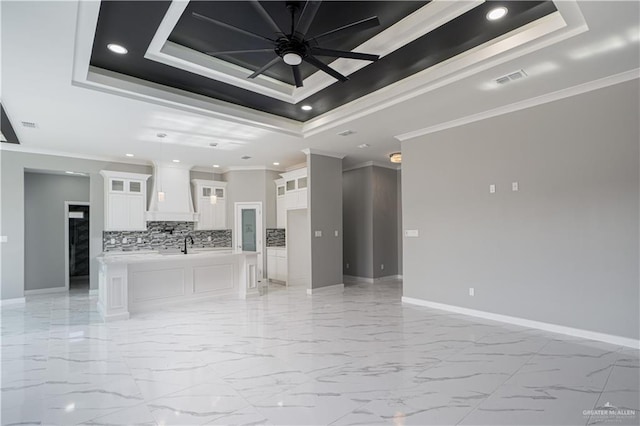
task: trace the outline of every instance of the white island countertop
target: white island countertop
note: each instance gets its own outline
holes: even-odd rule
[[[257,253],[229,249],[213,249],[191,248],[186,255],[177,250],[117,252],[107,252],[97,257],[100,265],[98,296],[98,310],[106,321],[124,319],[128,319],[131,312],[152,309],[158,309],[163,305],[216,297],[223,297],[233,296],[243,298],[252,295],[259,295]]]
[[[187,260],[192,260],[211,257],[217,257],[225,255],[255,255],[259,253],[255,252],[247,252],[235,250],[228,248],[205,249],[199,248],[193,248],[188,250],[188,255],[178,251],[138,251],[124,252],[120,251],[112,252],[106,252],[96,257],[100,263],[107,264],[125,263],[129,264],[136,263],[157,262]]]

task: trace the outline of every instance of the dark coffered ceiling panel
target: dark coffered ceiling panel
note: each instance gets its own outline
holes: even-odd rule
[[[171,2],[138,1],[103,1],[101,5],[91,59],[92,66],[253,109],[300,121],[305,121],[380,89],[554,12],[556,8],[551,1],[486,2],[382,58],[351,74],[346,82],[335,82],[296,105],[144,58],[147,49],[169,7]],[[169,41],[200,52],[269,48],[269,43],[193,18],[193,12],[212,17],[221,22],[272,38],[273,34],[266,22],[247,1],[191,1],[169,36]],[[353,49],[428,3],[411,1],[326,1],[321,4],[308,32],[312,36],[372,16],[378,16],[382,25],[323,43],[323,47],[348,51]],[[226,55],[219,58],[254,71],[277,56],[269,52]],[[265,1],[260,3],[280,28],[284,31],[292,24],[286,1]],[[291,85],[295,84],[290,67],[280,62],[264,74]],[[509,9],[508,15],[500,21],[488,22],[485,15],[497,5],[506,5]],[[105,48],[110,42],[125,45],[130,52],[126,55],[114,55]],[[304,79],[318,70],[304,62],[300,68]],[[302,103],[313,105],[313,111],[303,111],[299,108]],[[330,63],[333,58],[317,57],[325,63]]]

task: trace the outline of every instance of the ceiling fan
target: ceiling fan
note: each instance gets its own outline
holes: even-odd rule
[[[378,17],[374,16],[334,29],[307,39],[307,33],[322,2],[310,0],[306,2],[296,23],[295,16],[299,8],[299,1],[287,1],[286,6],[291,15],[291,27],[288,33],[282,30],[257,0],[251,0],[251,4],[272,30],[276,37],[271,38],[260,35],[225,23],[192,11],[192,16],[201,20],[252,38],[271,43],[274,47],[243,50],[238,50],[211,52],[204,52],[212,56],[217,56],[250,53],[259,53],[272,52],[276,54],[275,58],[247,77],[255,78],[282,60],[286,64],[291,66],[296,87],[303,87],[303,81],[299,66],[303,61],[312,65],[342,82],[347,81],[348,78],[322,62],[315,56],[340,57],[361,60],[375,61],[379,60],[379,55],[361,53],[323,48],[318,45],[320,42],[339,37],[355,31],[363,31],[380,25]]]

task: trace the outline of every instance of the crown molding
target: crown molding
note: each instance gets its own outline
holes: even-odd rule
[[[25,147],[25,146],[16,144],[2,143],[0,146],[0,152],[5,151],[26,153],[29,154],[46,155],[79,159],[106,162],[112,162],[126,164],[148,166],[152,166],[152,162],[148,161],[117,157],[92,155],[79,153],[73,153],[55,150]]]
[[[333,152],[321,150],[311,148],[307,148],[302,150],[302,152],[308,156],[312,154],[315,155],[319,155],[342,159],[347,155],[345,154],[341,154]]]
[[[382,162],[376,161],[368,161],[360,163],[344,168],[343,167],[343,172],[345,172],[371,166],[372,167],[378,167],[390,169],[395,170],[401,170],[401,166],[396,165],[392,164],[387,164]]]
[[[228,166],[223,173],[226,173],[232,171],[271,171],[278,172],[278,173],[282,172],[282,169],[278,169],[266,166]]]
[[[447,122],[394,136],[398,140],[401,142],[429,134],[498,116],[530,108],[596,90],[640,78],[640,68],[636,68],[622,73],[613,75],[539,96],[471,115]]]

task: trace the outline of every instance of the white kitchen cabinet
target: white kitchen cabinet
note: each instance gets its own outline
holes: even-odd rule
[[[147,203],[146,182],[150,175],[103,170],[99,173],[104,177],[105,187],[104,193],[105,197],[105,231],[133,231],[146,230],[146,210]]]
[[[196,231],[197,230],[227,229],[226,218],[226,182],[193,179],[192,183],[194,190],[195,209],[198,214],[198,220],[195,226]],[[212,203],[211,196],[215,196],[215,203]]]
[[[284,179],[278,179],[274,181],[276,186],[277,220],[277,228],[286,229],[287,215],[286,217],[285,194],[285,188]]]
[[[267,247],[267,275],[268,279],[277,281],[286,282],[288,278],[288,274],[287,251],[286,247]]]
[[[281,174],[284,185],[284,205],[285,210],[304,209],[308,208],[307,196],[308,198],[308,185],[307,168],[302,168],[293,171]]]

